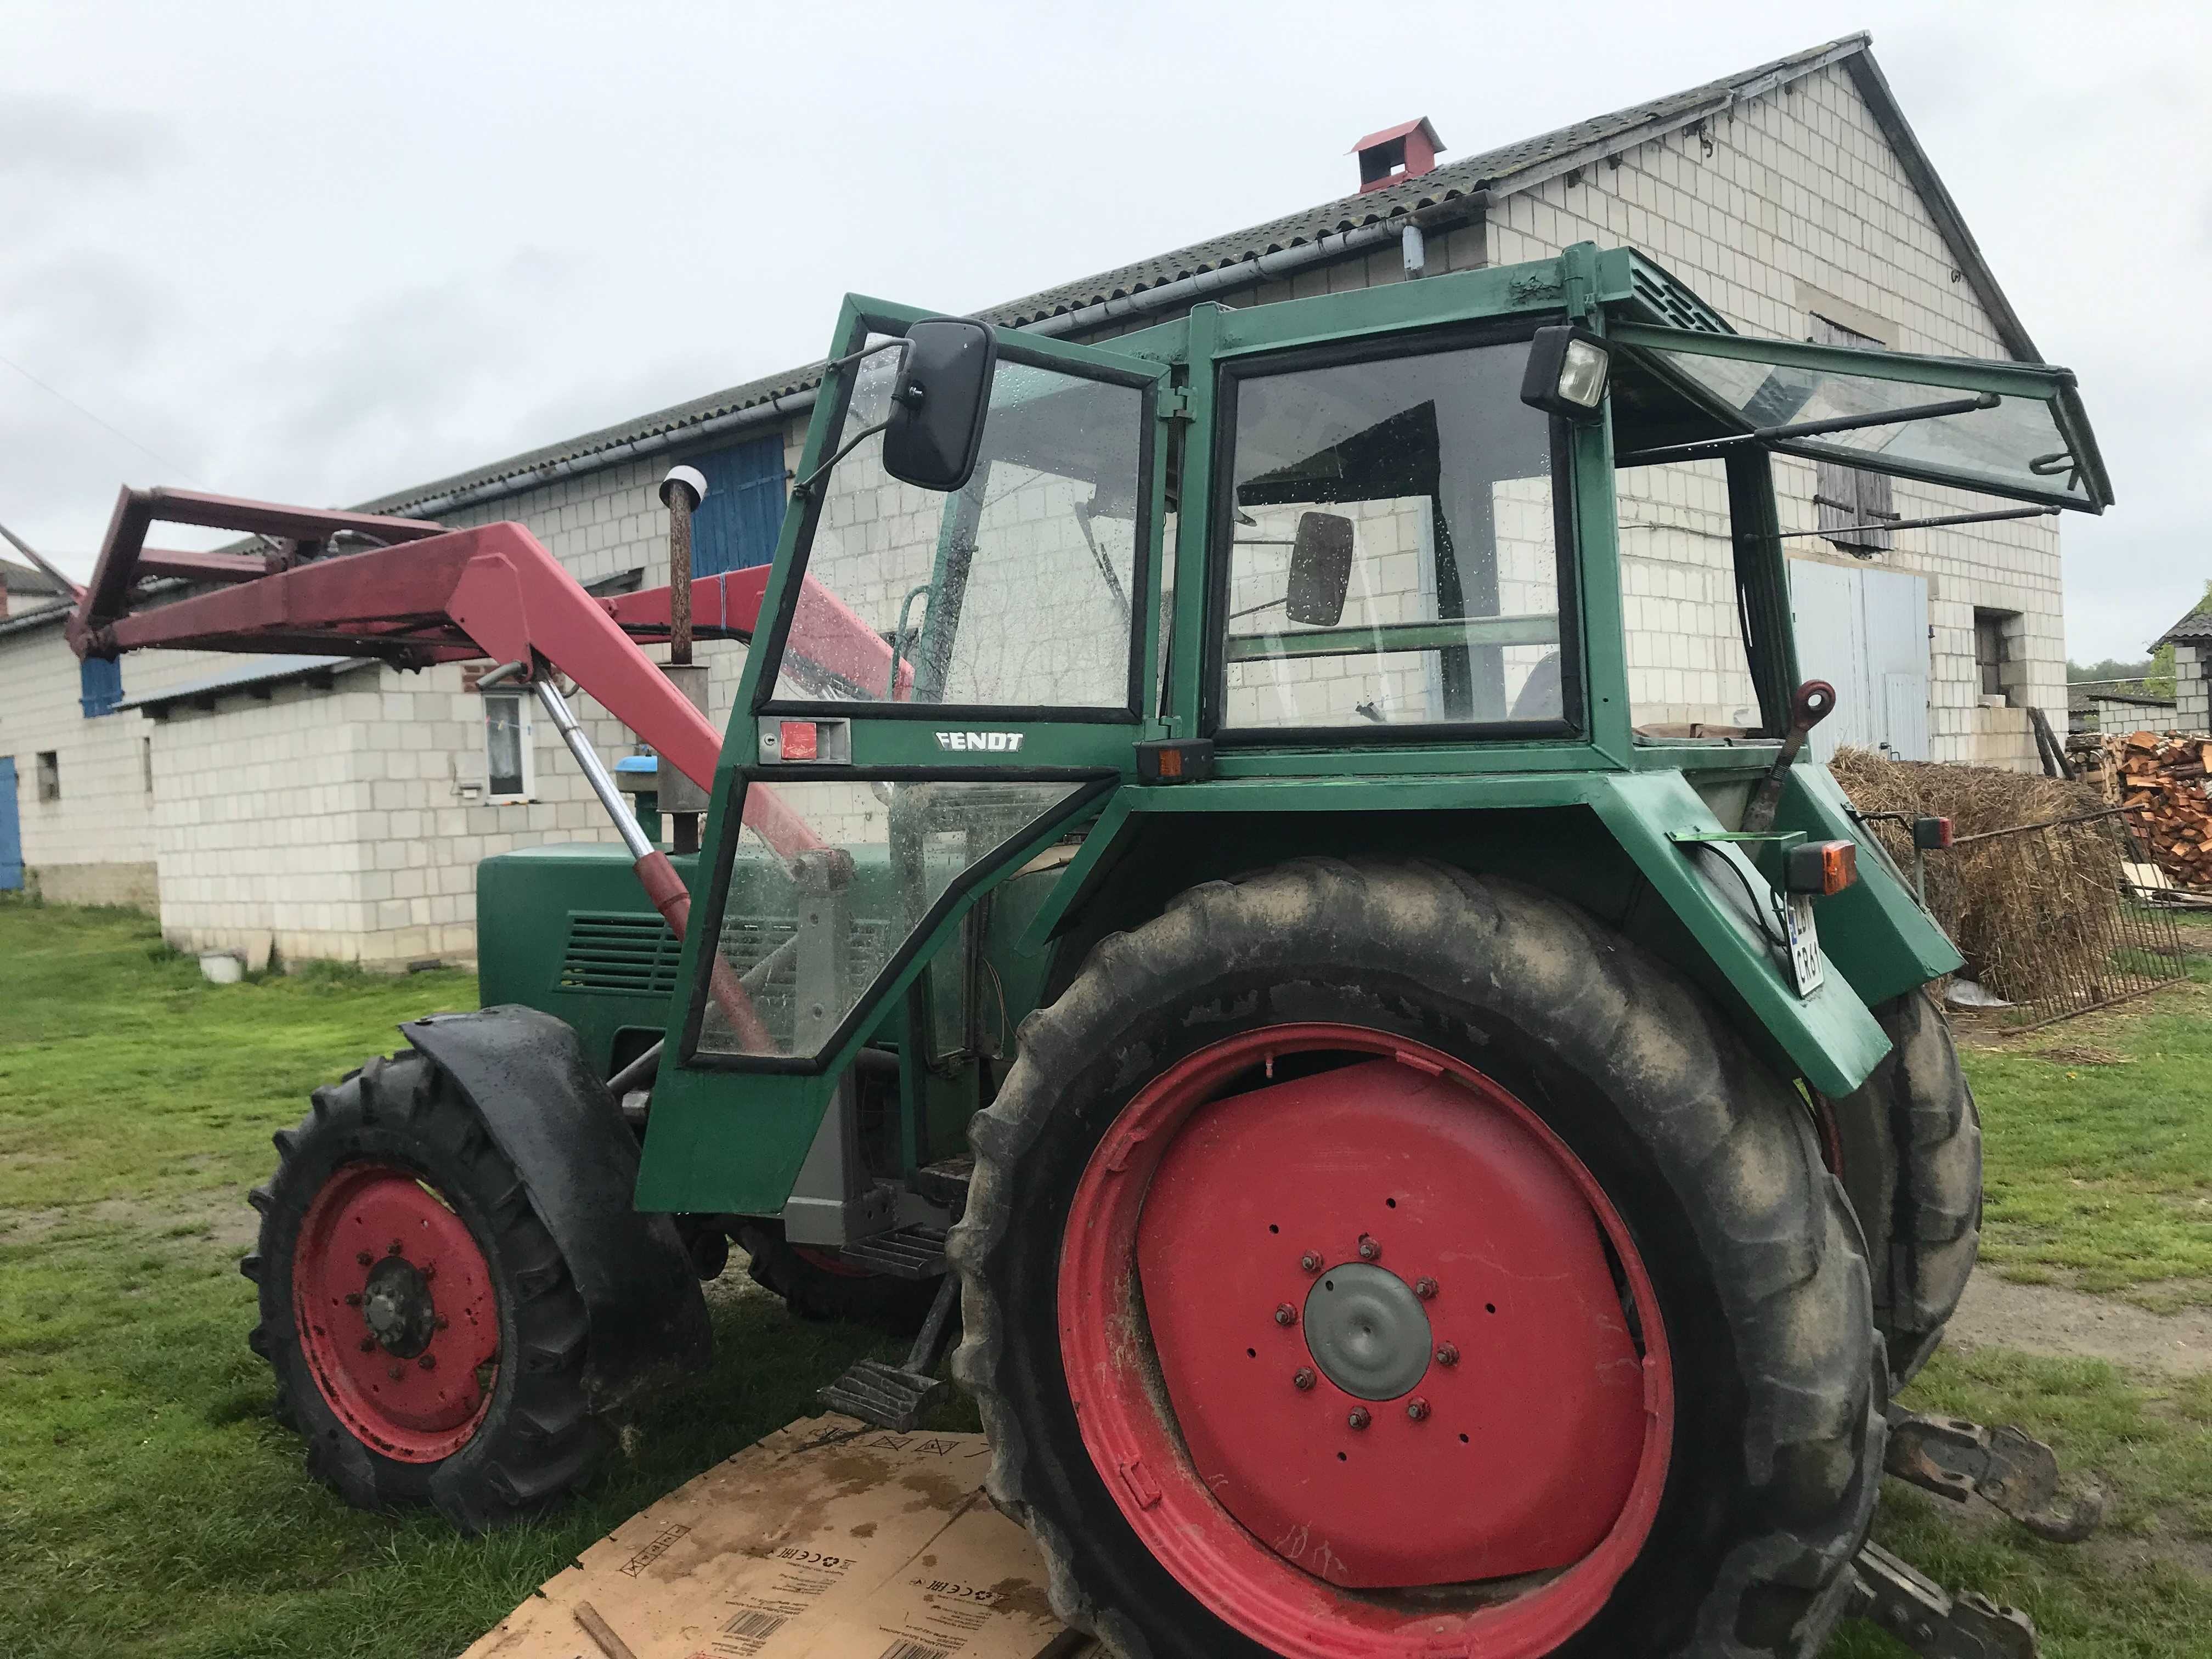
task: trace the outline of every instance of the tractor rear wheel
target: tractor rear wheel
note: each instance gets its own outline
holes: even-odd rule
[[[349,1504],[370,1510],[426,1500],[465,1532],[500,1524],[576,1484],[594,1463],[605,1438],[587,1409],[584,1382],[586,1307],[556,1245],[535,1213],[519,1177],[457,1085],[424,1054],[410,1053],[372,1061],[340,1084],[315,1091],[308,1116],[274,1138],[280,1161],[272,1180],[251,1195],[262,1217],[258,1248],[240,1267],[258,1285],[260,1321],[250,1341],[276,1374],[279,1417],[306,1437],[308,1468]]]
[[[967,1334],[954,1372],[977,1398],[994,1453],[988,1491],[1037,1539],[1061,1616],[1143,1659],[1589,1656],[1811,1655],[1838,1616],[1873,1509],[1884,1447],[1884,1369],[1856,1225],[1801,1103],[1698,994],[1626,941],[1547,894],[1435,865],[1309,861],[1188,891],[1146,927],[1103,941],[1061,999],[1023,1024],[1017,1066],[972,1129],[977,1169],[953,1247]]]
[[[1893,1047],[1856,1091],[1831,1104],[1843,1181],[1863,1228],[1873,1278],[1875,1318],[1886,1340],[1894,1386],[1902,1388],[1933,1353],[1972,1274],[1978,1252],[1983,1188],[1979,1117],[1959,1063],[1948,1024],[1932,994],[1921,988],[1874,1011]]]

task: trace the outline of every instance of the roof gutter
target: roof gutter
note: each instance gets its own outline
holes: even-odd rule
[[[1479,215],[1490,204],[1490,192],[1480,189],[1450,201],[1448,212],[1401,213],[1382,221],[1343,231],[1019,325],[1018,331],[1053,337],[1078,333],[1199,301],[1211,295],[1285,277],[1310,268],[1401,241],[1407,231]],[[550,463],[504,478],[397,503],[389,511],[428,518],[517,494],[574,476],[773,425],[812,408],[819,388],[806,388],[698,422]]]

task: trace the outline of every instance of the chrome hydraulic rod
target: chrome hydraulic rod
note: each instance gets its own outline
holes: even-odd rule
[[[549,675],[533,679],[532,689],[572,753],[633,858],[635,872],[648,897],[678,940],[685,935],[690,905],[690,890],[667,856],[646,836],[561,692]],[[717,951],[709,967],[709,990],[714,1000],[750,1053],[776,1054],[781,1048],[761,1020],[747,992]],[[479,684],[495,684],[520,672],[519,663],[492,671]]]
[[[552,720],[634,859],[642,860],[657,851],[627,805],[617,787],[561,692],[549,677],[535,679],[532,688],[539,702]]]

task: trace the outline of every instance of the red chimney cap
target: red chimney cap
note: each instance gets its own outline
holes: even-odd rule
[[[1429,118],[1425,116],[1377,131],[1360,139],[1351,152],[1359,156],[1362,193],[1427,173],[1436,168],[1436,158],[1445,148]]]

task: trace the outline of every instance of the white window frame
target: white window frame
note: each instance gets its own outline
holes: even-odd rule
[[[485,799],[488,805],[527,804],[536,799],[537,775],[534,744],[533,699],[520,691],[495,690],[483,693],[484,712],[482,738],[485,767]],[[495,702],[511,703],[520,728],[520,792],[503,793],[495,789],[491,739],[491,723]]]

